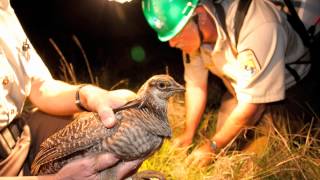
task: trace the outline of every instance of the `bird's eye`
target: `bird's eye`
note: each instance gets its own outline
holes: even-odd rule
[[[168,85],[164,82],[161,82],[157,83],[158,88],[161,89],[165,89],[167,86]]]

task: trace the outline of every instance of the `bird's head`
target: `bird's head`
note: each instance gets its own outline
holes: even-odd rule
[[[140,95],[146,97],[151,97],[155,100],[165,101],[174,94],[176,93],[185,91],[185,88],[174,80],[171,76],[167,75],[154,75],[146,81],[140,89],[139,88],[138,95]]]

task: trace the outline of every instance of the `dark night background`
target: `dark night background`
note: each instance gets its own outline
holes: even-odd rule
[[[47,0],[43,1],[37,0],[11,0],[11,4],[31,41],[49,68],[54,77],[60,79],[62,74],[60,68],[60,57],[49,41],[49,37],[53,39],[69,62],[73,64],[78,81],[85,83],[91,82],[90,80],[85,62],[80,50],[72,39],[72,35],[76,35],[88,57],[94,76],[97,76],[102,87],[109,88],[121,80],[128,80],[127,87],[132,88],[139,86],[147,79],[154,74],[165,73],[168,65],[169,72],[178,82],[183,82],[183,68],[180,51],[169,47],[168,43],[163,43],[158,40],[155,33],[147,24],[143,16],[141,8],[140,0],[134,0],[129,3],[121,4],[104,0]],[[129,52],[136,46],[142,47],[145,52],[145,59],[141,62],[134,62]]]

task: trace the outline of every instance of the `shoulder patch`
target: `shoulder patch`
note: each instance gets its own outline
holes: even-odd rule
[[[241,69],[252,75],[256,74],[261,68],[256,57],[254,53],[251,49],[246,49],[246,50],[239,52],[239,54],[237,56],[237,60],[239,64]]]

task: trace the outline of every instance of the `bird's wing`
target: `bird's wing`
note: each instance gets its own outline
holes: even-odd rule
[[[148,106],[146,102],[146,96],[140,96],[140,97],[131,101],[130,101],[124,105],[113,110],[115,113],[123,110],[130,109],[133,111],[138,111],[134,113],[130,112],[131,117],[133,114],[139,114],[140,116],[145,118],[137,118],[144,122],[146,126],[144,127],[151,133],[159,136],[170,137],[171,137],[172,132],[171,131],[170,125],[169,125],[166,113],[162,114],[164,112],[154,112],[158,110],[154,109],[150,110],[150,107],[145,107]],[[132,119],[133,117],[129,118],[126,119]]]
[[[170,125],[167,118],[166,114],[162,114],[162,112],[155,112],[155,110],[153,108],[152,110],[148,108],[142,108],[138,110],[140,114],[141,117],[146,117],[144,118],[140,118],[140,122],[141,120],[145,126],[146,129],[151,133],[158,136],[169,137],[171,137],[172,132],[171,131]]]
[[[53,161],[67,156],[71,154],[88,148],[98,143],[105,137],[111,135],[114,131],[114,129],[109,129],[105,128],[96,113],[86,113],[88,112],[79,114],[77,118],[67,126],[48,138],[48,139],[41,144],[40,149],[34,160],[32,165],[32,169],[37,169],[41,166],[45,164]]]
[[[144,106],[144,98],[137,98],[135,99],[130,101],[125,104],[124,105],[114,109],[113,110],[115,114],[116,112],[131,108],[142,108],[140,107]]]

